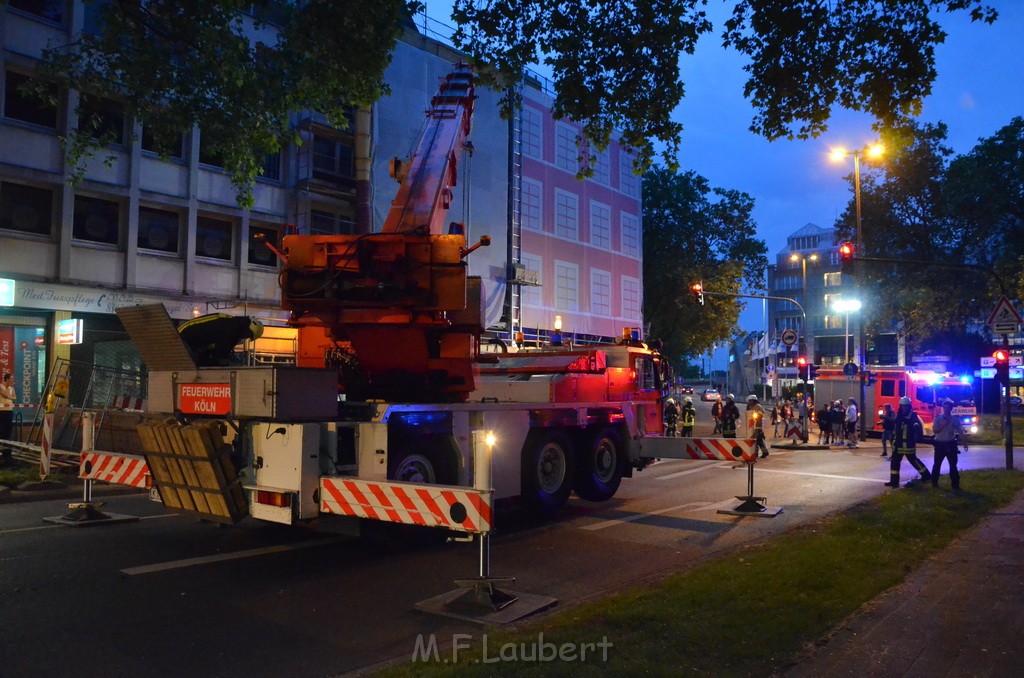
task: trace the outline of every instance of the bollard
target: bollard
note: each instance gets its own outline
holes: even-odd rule
[[[82,412],[82,454],[79,460],[84,460],[86,455],[95,450],[95,413],[91,412]],[[83,494],[82,499],[84,503],[90,503],[92,500],[92,481],[91,477],[86,476],[83,481]]]

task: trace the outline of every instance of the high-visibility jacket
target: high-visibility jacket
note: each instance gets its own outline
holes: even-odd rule
[[[685,427],[692,427],[695,423],[695,417],[696,411],[692,404],[688,404],[684,405],[682,411],[682,425]]]

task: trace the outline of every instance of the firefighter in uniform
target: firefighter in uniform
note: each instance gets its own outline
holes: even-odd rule
[[[903,457],[907,457],[911,464],[921,475],[922,482],[930,482],[931,475],[924,463],[919,460],[916,454],[916,443],[923,435],[923,423],[918,414],[912,410],[910,397],[903,396],[900,400],[894,428],[893,452],[890,464],[890,480],[886,485],[892,487],[899,487],[900,481],[900,468]]]
[[[675,437],[677,432],[677,425],[679,418],[680,411],[675,399],[671,397],[667,399],[664,410],[665,433],[666,437]]]
[[[760,457],[763,458],[770,456],[765,442],[764,425],[764,419],[765,413],[756,395],[752,394],[747,397],[747,411],[748,433],[751,433],[755,440],[755,451],[760,450]]]
[[[684,404],[681,411],[682,426],[681,437],[692,437],[695,423],[696,411],[690,396],[686,396],[684,400]]]
[[[737,428],[737,422],[740,417],[740,413],[735,403],[733,394],[728,394],[725,399],[721,412],[721,431],[724,438],[736,438]]]

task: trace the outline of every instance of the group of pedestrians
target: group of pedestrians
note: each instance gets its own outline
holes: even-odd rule
[[[841,400],[825,403],[815,414],[819,429],[818,444],[833,445],[845,445],[851,448],[859,447],[858,436],[858,429],[859,409],[855,399],[851,398],[845,406]]]
[[[899,487],[903,457],[921,474],[921,480],[937,487],[943,460],[947,462],[952,487],[956,492],[961,488],[958,466],[958,440],[965,434],[960,419],[952,414],[953,401],[947,398],[942,404],[942,412],[936,416],[933,425],[934,460],[931,471],[916,455],[917,443],[924,438],[924,424],[907,397],[901,397],[898,411],[889,404],[883,406],[879,422],[882,428],[882,457],[890,459],[890,479],[886,486]],[[859,410],[855,399],[851,398],[845,406],[840,400],[828,403],[815,412],[819,428],[818,444],[844,445],[849,448],[857,448]],[[769,416],[778,438],[780,424],[786,428],[795,420],[801,419],[801,407],[795,407],[788,398],[774,404],[768,416],[755,394],[747,397],[746,423],[748,436],[753,437],[762,458],[769,456],[765,438],[765,419]],[[681,437],[692,437],[696,414],[691,397],[687,396],[681,408],[672,397],[667,400],[664,410],[667,436],[676,436],[681,424]],[[735,439],[741,414],[732,393],[712,404],[713,434]]]

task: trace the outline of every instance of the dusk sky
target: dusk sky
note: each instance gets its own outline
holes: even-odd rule
[[[852,159],[837,164],[830,161],[827,154],[832,147],[861,148],[874,140],[870,117],[847,111],[834,112],[827,132],[815,140],[770,142],[748,131],[754,110],[743,96],[743,59],[735,52],[722,49],[719,28],[732,3],[710,2],[708,10],[717,31],[702,37],[695,56],[684,56],[681,63],[686,96],[674,117],[684,125],[680,162],[681,170],[693,170],[707,178],[713,186],[743,191],[754,197],[758,236],[766,242],[770,261],[774,260],[789,234],[808,223],[831,227],[852,196],[851,183],[843,179],[853,171]],[[995,24],[972,23],[964,12],[944,16],[941,20],[949,35],[936,51],[938,76],[931,95],[925,100],[921,120],[928,122],[944,121],[948,126],[948,145],[957,153],[967,153],[980,138],[987,137],[1024,112],[1024,86],[1020,85],[1024,67],[1024,0],[990,0],[1001,15]],[[761,302],[750,301],[739,322],[744,331],[765,328]],[[428,17],[450,25],[450,0],[431,0],[427,6]]]

